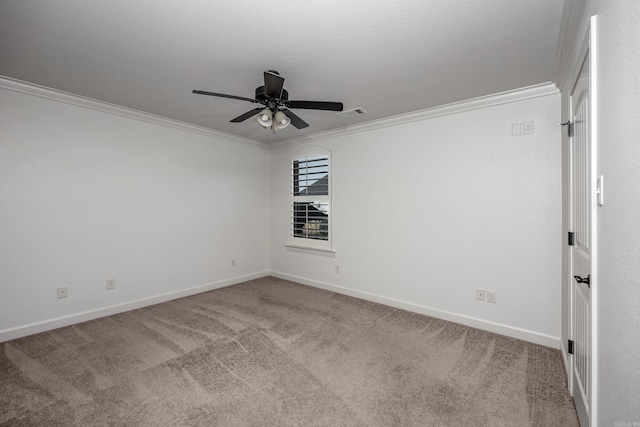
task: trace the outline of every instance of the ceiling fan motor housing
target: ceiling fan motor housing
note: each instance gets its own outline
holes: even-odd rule
[[[268,98],[265,94],[265,88],[264,86],[260,86],[255,89],[255,99],[261,103],[265,103],[268,99]],[[281,95],[279,99],[280,103],[281,103],[288,100],[288,93],[287,91],[283,89]]]

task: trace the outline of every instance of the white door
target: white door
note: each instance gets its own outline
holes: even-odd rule
[[[573,244],[571,252],[572,327],[573,354],[571,366],[573,373],[572,391],[581,426],[589,426],[592,382],[591,374],[592,354],[592,340],[591,297],[594,227],[594,175],[593,148],[591,130],[591,112],[589,84],[590,73],[589,52],[587,53],[571,93],[571,120],[573,128],[573,136],[571,140],[571,188],[572,192],[571,203],[571,226],[573,234]]]

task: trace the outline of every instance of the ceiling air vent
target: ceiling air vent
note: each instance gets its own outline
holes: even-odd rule
[[[346,119],[357,116],[362,115],[367,113],[364,109],[360,108],[352,108],[354,109],[346,110],[335,114],[338,116],[344,119]]]

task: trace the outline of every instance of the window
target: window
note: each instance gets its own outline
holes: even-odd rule
[[[299,238],[325,240],[329,240],[329,205],[328,201],[329,191],[329,157],[318,157],[292,161],[293,200],[292,207],[292,236]]]
[[[328,152],[319,154],[299,156],[291,162],[292,185],[291,190],[291,214],[290,218],[291,230],[291,245],[313,248],[323,250],[330,250],[330,157]]]

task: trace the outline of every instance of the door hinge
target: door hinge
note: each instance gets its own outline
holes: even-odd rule
[[[573,137],[574,135],[574,126],[572,122],[568,121],[558,124],[561,126],[567,126],[567,136],[569,137]]]
[[[568,232],[568,244],[569,246],[573,246],[574,244],[574,232]]]
[[[568,340],[568,354],[574,354],[574,342],[572,340]]]

